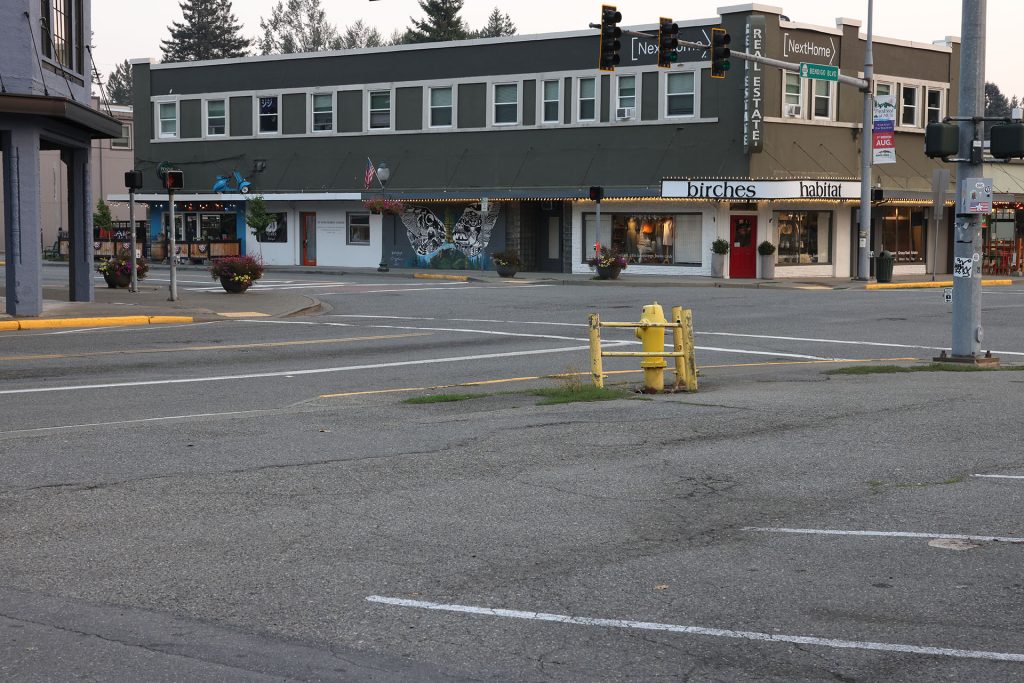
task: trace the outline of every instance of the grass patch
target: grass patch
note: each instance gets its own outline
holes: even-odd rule
[[[403,400],[402,403],[413,405],[453,402],[468,400],[488,396],[488,394],[472,393],[465,393],[461,394],[439,394],[414,397]]]
[[[1024,365],[1017,365],[1000,368],[992,368],[966,364],[942,363],[933,362],[929,364],[909,366],[887,365],[857,365],[825,371],[823,374],[830,375],[859,375],[928,372],[984,372],[1004,370],[1010,371],[1019,370],[1024,370]]]
[[[577,387],[566,387],[544,388],[532,390],[528,393],[543,398],[536,405],[552,405],[579,402],[588,402],[636,398],[636,396],[632,391],[624,389],[597,388],[589,385]]]

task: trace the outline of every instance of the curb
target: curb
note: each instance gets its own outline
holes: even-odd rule
[[[47,319],[25,319],[0,321],[0,331],[7,331],[54,328],[100,327],[129,326],[157,324],[190,323],[195,321],[192,316],[113,316],[106,317],[61,318]]]
[[[418,273],[414,273],[413,278],[419,279],[442,280],[464,282],[468,282],[470,276],[441,274]]]
[[[905,289],[945,288],[954,286],[954,281],[924,282],[890,283],[874,283],[865,285],[865,289],[870,290]],[[1015,282],[1010,279],[992,279],[981,281],[982,286],[1012,286]]]

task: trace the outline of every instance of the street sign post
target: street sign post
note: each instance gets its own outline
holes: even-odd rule
[[[800,63],[800,67],[799,72],[801,77],[812,79],[836,82],[839,78],[839,67],[835,66],[825,65],[810,63]]]

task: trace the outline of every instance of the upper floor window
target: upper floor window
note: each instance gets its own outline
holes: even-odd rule
[[[543,82],[543,103],[542,122],[547,123],[557,123],[560,119],[560,80],[547,80]]]
[[[430,127],[448,127],[452,126],[453,120],[453,89],[449,87],[430,88]]]
[[[158,136],[161,138],[176,138],[178,134],[177,129],[177,102],[162,102],[158,104]]]
[[[84,57],[83,53],[84,45],[82,30],[83,0],[41,0],[41,44],[43,55],[57,62],[66,69],[83,74]]]
[[[813,105],[812,112],[813,118],[820,119],[832,119],[832,96],[833,90],[831,82],[823,80],[813,80]]]
[[[494,86],[494,124],[513,124],[518,122],[518,84],[498,84]]]
[[[387,129],[391,127],[391,92],[388,90],[384,91],[371,91],[369,94],[369,128],[374,129]]]
[[[918,96],[919,88],[915,86],[911,86],[901,85],[901,104],[900,125],[914,127],[918,125]]]
[[[666,113],[668,117],[679,116],[693,116],[695,112],[695,93],[694,89],[695,83],[694,72],[669,73],[667,77],[666,102]]]
[[[941,122],[943,117],[942,108],[943,93],[941,89],[928,88],[926,92],[926,123],[930,123]]]
[[[596,78],[581,78],[578,82],[578,115],[577,119],[580,121],[592,121],[596,120]]]
[[[887,96],[892,94],[893,90],[893,84],[888,82],[876,82],[875,89],[875,96]]]
[[[311,95],[312,129],[315,132],[329,132],[333,130],[334,124],[333,95],[329,93],[319,93]]]
[[[276,96],[258,97],[259,111],[258,133],[277,133],[279,130],[279,98]]]
[[[206,102],[207,110],[207,136],[222,136],[226,134],[226,103],[224,99],[218,100],[210,100]]]
[[[636,109],[636,76],[630,75],[628,76],[620,76],[617,81],[618,89],[617,108],[621,109],[630,108]]]
[[[132,131],[131,124],[126,123],[122,123],[121,137],[111,139],[110,144],[111,148],[120,149],[132,149]]]
[[[784,93],[783,108],[782,112],[784,117],[798,118],[802,118],[803,114],[802,105],[802,79],[798,73],[788,72],[784,72]]]

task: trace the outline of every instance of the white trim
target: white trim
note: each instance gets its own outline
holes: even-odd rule
[[[207,138],[218,139],[230,136],[230,114],[229,110],[230,104],[230,98],[224,97],[211,97],[209,98],[203,98],[201,108],[202,112],[203,138]],[[224,103],[224,133],[218,134],[213,134],[209,133],[209,117],[208,104],[213,101],[220,101]]]
[[[780,20],[779,23],[780,30],[785,29],[804,30],[816,33],[835,36],[842,36],[844,32],[840,29],[827,27],[806,23]]]
[[[837,83],[820,80],[815,80],[811,84],[808,93],[810,104],[808,108],[808,114],[811,120],[816,122],[833,121],[836,119],[837,101]],[[821,117],[816,114],[816,100],[819,96],[816,92],[817,83],[825,83],[828,88],[828,112],[825,117]]]
[[[180,120],[180,108],[179,101],[177,97],[171,98],[162,98],[154,99],[154,115],[156,126],[156,137],[161,140],[173,140],[177,141],[181,139]],[[161,113],[161,107],[166,104],[174,104],[174,118],[175,132],[172,134],[164,134]]]
[[[488,128],[501,128],[520,125],[522,120],[522,80],[505,80],[490,82],[485,100],[487,104],[487,115],[486,119]],[[516,115],[514,121],[506,122],[496,122],[496,107],[500,104],[496,102],[496,89],[500,86],[507,86],[509,85],[515,86],[516,90],[516,96],[515,107]],[[501,103],[501,105],[507,107],[512,103]]]
[[[593,75],[589,75],[576,77],[573,81],[573,101],[574,105],[571,119],[572,123],[590,125],[601,122],[601,113],[600,109],[601,97],[601,79],[600,75]],[[582,90],[581,83],[585,80],[590,80],[594,82],[593,98],[586,98],[587,101],[593,100],[594,106],[594,117],[585,119],[580,116],[582,105],[585,100],[582,96]]]
[[[767,123],[819,126],[829,128],[840,128],[859,129],[862,127],[860,123],[856,123],[821,119],[789,118],[767,116],[762,120]]]
[[[564,78],[559,77],[551,78],[543,78],[539,76],[537,80],[539,84],[538,100],[538,110],[535,119],[539,127],[551,127],[562,125],[564,121]],[[553,82],[557,84],[558,93],[555,101],[557,105],[556,110],[556,118],[553,120],[544,120],[545,104],[551,100],[545,100],[544,85],[548,82]]]
[[[674,69],[666,71],[662,69],[659,73],[658,98],[658,119],[668,122],[683,120],[692,120],[700,117],[701,107],[700,87],[701,75],[701,69]],[[667,88],[670,76],[681,75],[687,73],[692,74],[693,86],[692,94],[693,100],[693,114],[670,115],[668,111],[668,92]],[[687,93],[677,93],[683,96]]]
[[[306,97],[309,113],[307,121],[307,130],[310,135],[321,136],[331,135],[336,132],[337,126],[337,94],[334,90],[328,91],[321,90],[310,92]],[[330,101],[331,126],[325,130],[315,130],[315,116],[314,99],[318,96],[327,96]]]
[[[895,123],[897,128],[909,128],[916,129],[921,127],[921,94],[922,88],[919,84],[899,82],[898,95],[897,94],[898,112]],[[904,94],[905,90],[915,92],[914,103],[912,107],[905,106]],[[913,108],[914,120],[912,123],[905,123],[904,118],[904,112],[905,108]]]
[[[457,124],[457,98],[458,88],[451,84],[440,84],[438,85],[423,86],[424,97],[423,118],[424,130],[445,130],[455,128]],[[443,89],[448,89],[451,93],[451,103],[449,107],[451,111],[451,123],[444,125],[434,125],[432,121],[432,91]],[[438,107],[440,110],[444,107]]]
[[[930,43],[922,43],[908,40],[884,37],[882,36],[873,36],[872,42],[916,49],[928,50],[937,52],[948,53],[952,53],[952,48],[947,45],[938,45]],[[866,33],[858,33],[858,39],[866,41]]]
[[[632,106],[638,113],[640,109],[640,82],[643,80],[641,74],[635,73],[616,73],[613,80],[614,82],[610,95],[610,106],[611,111],[609,117],[613,122],[618,120],[613,112],[621,108],[629,108],[621,103],[622,98],[621,91],[621,82],[623,78],[632,78],[634,85],[634,94],[631,98],[635,101]],[[612,96],[614,99],[614,103],[611,102]]]
[[[384,132],[393,131],[395,127],[395,96],[394,87],[390,86],[384,87],[376,87],[364,86],[363,91],[363,96],[365,119],[363,128],[365,132]],[[372,110],[372,95],[387,92],[389,97],[388,104],[388,126],[375,127],[371,126],[371,119],[373,111],[382,112],[382,109]]]
[[[255,95],[253,111],[254,118],[253,125],[253,129],[255,137],[265,137],[280,136],[283,122],[283,94],[279,93],[262,93]],[[272,131],[262,131],[260,125],[261,112],[260,111],[260,99],[268,99],[273,98],[277,101],[276,112],[273,116],[276,116],[276,130]]]

